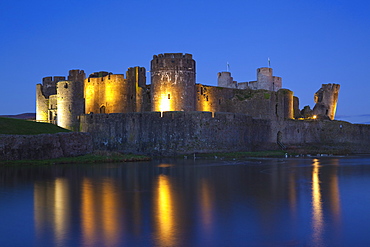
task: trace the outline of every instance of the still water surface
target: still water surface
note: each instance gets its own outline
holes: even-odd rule
[[[238,161],[212,160],[157,160],[149,162],[114,164],[71,165],[48,167],[0,167],[0,246],[271,246],[370,246],[370,156],[356,157],[293,158],[283,159],[258,159]]]

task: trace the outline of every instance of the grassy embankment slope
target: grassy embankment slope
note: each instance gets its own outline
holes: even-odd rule
[[[28,164],[46,165],[51,164],[61,164],[84,163],[91,163],[116,162],[139,161],[149,160],[149,158],[145,156],[134,155],[130,154],[124,154],[116,152],[97,151],[92,154],[76,157],[69,157],[47,160],[29,160],[7,161],[0,161],[0,165]],[[52,124],[46,123],[41,123],[17,119],[8,118],[4,118],[0,117],[0,134],[15,135],[25,135],[48,134],[52,134],[62,132],[71,132],[68,130]]]
[[[68,130],[52,124],[46,123],[42,123],[18,119],[8,118],[4,118],[0,117],[0,134],[23,135],[47,134],[51,134],[61,132],[71,132]]]

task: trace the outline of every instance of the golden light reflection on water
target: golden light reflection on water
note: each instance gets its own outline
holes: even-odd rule
[[[69,200],[69,193],[68,182],[66,179],[62,178],[57,178],[55,181],[55,189],[54,206],[55,204],[54,210],[55,220],[55,234],[57,242],[57,243],[61,243],[66,235],[68,230],[69,222],[68,222],[70,218],[68,216],[70,215]]]
[[[43,197],[39,192],[41,190],[42,186],[37,183],[35,183],[34,186],[34,219],[35,225],[36,235],[39,236],[41,235],[41,231],[40,233],[43,223],[43,215],[39,209],[40,209],[42,205]]]
[[[103,184],[103,213],[102,217],[103,221],[103,228],[105,243],[108,246],[116,246],[118,242],[118,232],[120,232],[120,225],[118,221],[120,213],[119,211],[118,196],[115,190],[114,184],[112,179],[106,179]]]
[[[82,230],[82,234],[83,242],[85,246],[91,246],[93,243],[94,236],[96,235],[96,227],[97,223],[95,218],[94,215],[96,211],[94,200],[94,193],[92,185],[92,183],[89,178],[84,178],[82,184],[82,196],[81,194],[82,199],[81,212]]]
[[[202,179],[201,184],[200,198],[201,208],[201,216],[204,233],[208,235],[211,235],[212,231],[212,223],[213,225],[212,216],[212,209],[213,211],[212,202],[213,202],[210,187],[208,181],[204,179]]]
[[[47,184],[43,184],[35,183],[34,188],[34,209],[35,225],[37,234],[41,237],[49,229],[51,224],[53,232],[56,246],[63,246],[64,244],[65,237],[68,233],[70,225],[70,215],[71,211],[70,206],[70,198],[68,182],[65,178],[57,178],[53,183]]]
[[[173,196],[171,192],[171,186],[170,181],[168,176],[161,174],[158,178],[158,182],[156,194],[155,198],[157,201],[157,208],[155,212],[157,229],[156,237],[158,241],[158,246],[175,246],[174,211],[173,200]]]
[[[321,192],[319,175],[320,163],[318,159],[314,159],[313,161],[312,182],[312,223],[313,233],[312,238],[315,245],[316,246],[322,246],[323,244],[323,239],[324,221],[323,217],[322,198]]]
[[[82,185],[82,203],[81,210],[82,232],[83,236],[82,237],[84,246],[90,246],[94,244],[94,239],[100,235],[104,240],[104,244],[107,246],[116,246],[119,241],[119,233],[121,229],[119,222],[120,218],[119,205],[118,195],[115,191],[115,187],[112,180],[106,179],[102,184],[101,193],[97,194],[102,196],[97,198],[96,199],[94,188],[90,179],[84,177]]]

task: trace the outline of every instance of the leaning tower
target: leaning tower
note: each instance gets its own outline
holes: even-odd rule
[[[195,62],[192,58],[192,54],[172,53],[166,53],[164,54],[154,55],[151,64],[151,95],[152,111],[195,111]]]

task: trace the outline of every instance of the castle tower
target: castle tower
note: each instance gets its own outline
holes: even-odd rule
[[[134,82],[125,79],[123,74],[114,74],[106,72],[97,72],[90,75],[89,78],[85,79],[85,86],[84,90],[85,98],[85,107],[86,113],[121,113],[132,112],[136,111],[136,97],[135,86]]]
[[[84,70],[70,70],[69,72],[68,81],[73,81],[84,82],[84,81],[86,77],[85,72],[84,74]]]
[[[277,92],[277,99],[275,107],[275,112],[277,119],[278,120],[294,119],[294,99],[293,92],[287,89],[282,89],[278,91]]]
[[[230,72],[219,72],[218,75],[218,81],[217,85],[220,87],[233,88],[237,88],[237,84],[234,80],[233,82],[233,77],[232,77]]]
[[[77,80],[59,81],[57,84],[57,125],[70,130],[75,131],[79,131],[79,115],[84,114],[84,110],[85,104],[83,90],[84,89],[83,80],[85,78],[85,74],[83,70],[71,70],[68,78]]]
[[[273,76],[272,75],[273,71],[272,68],[263,67],[257,69],[257,82],[258,86],[256,87],[259,89],[263,89],[272,91],[273,80]]]
[[[44,77],[42,81],[42,84],[37,84],[36,87],[36,121],[47,122],[51,122],[53,117],[50,113],[49,110],[49,97],[56,94],[56,86],[57,82],[64,80],[65,80],[65,77],[61,76],[57,76],[53,77],[49,76],[51,77]]]
[[[315,103],[316,103],[313,109],[313,114],[318,116],[320,117],[329,118],[330,120],[334,120],[337,106],[338,97],[340,86],[339,84],[322,84],[322,87],[315,93],[314,98]]]
[[[282,88],[282,79],[281,77],[273,76],[273,69],[267,67],[257,68],[257,82],[256,89],[263,89],[276,92],[280,89]]]
[[[154,55],[151,64],[151,93],[152,111],[195,111],[195,62],[192,58],[192,54],[172,53],[166,53],[164,54]]]
[[[145,111],[143,109],[143,95],[146,85],[146,69],[143,67],[129,67],[126,73],[126,78],[129,84],[134,86],[134,98],[135,102],[134,111],[139,112]]]

